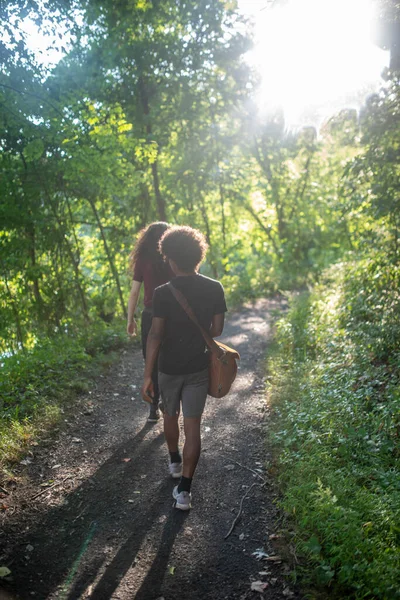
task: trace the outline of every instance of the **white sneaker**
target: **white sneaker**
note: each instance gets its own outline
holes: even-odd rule
[[[176,486],[173,490],[173,497],[175,500],[175,506],[177,509],[185,511],[190,510],[191,506],[191,497],[192,499],[191,493],[190,493],[186,491],[178,492],[178,486]]]
[[[178,463],[170,463],[169,466],[169,472],[172,478],[177,479],[181,477],[182,475],[182,462]]]
[[[160,418],[160,411],[156,407],[152,405],[150,408],[149,417],[148,415],[147,422],[152,423],[153,423],[157,422]]]

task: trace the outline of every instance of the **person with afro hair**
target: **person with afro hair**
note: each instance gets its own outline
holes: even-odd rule
[[[201,447],[200,424],[207,397],[208,381],[208,350],[200,330],[188,316],[173,294],[171,285],[184,296],[200,324],[213,337],[219,337],[223,331],[226,306],[223,287],[218,281],[199,274],[198,269],[207,252],[207,243],[201,231],[188,227],[175,226],[168,229],[160,239],[160,251],[176,276],[170,282],[155,289],[153,299],[153,319],[147,342],[145,371],[142,392],[143,399],[150,402],[154,392],[151,374],[158,355],[158,381],[164,412],[164,431],[169,453],[169,474],[180,481],[173,491],[176,509],[185,510],[191,509],[191,483],[200,455]],[[179,450],[179,415],[182,410],[185,438],[182,457]]]

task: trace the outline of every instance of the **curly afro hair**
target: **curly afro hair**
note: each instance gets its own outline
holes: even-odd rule
[[[205,257],[208,247],[205,237],[200,231],[187,226],[173,226],[166,231],[162,237],[159,244],[160,250],[165,259],[170,259],[174,261],[179,269],[184,272],[192,272],[198,267]]]

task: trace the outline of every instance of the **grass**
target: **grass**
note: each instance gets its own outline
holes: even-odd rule
[[[328,272],[324,283],[312,292],[296,298],[289,313],[278,325],[275,351],[268,362],[271,379],[269,398],[274,410],[273,442],[277,453],[283,497],[282,504],[296,530],[296,552],[302,559],[299,573],[304,581],[329,590],[329,597],[400,599],[400,478],[399,474],[400,452],[399,444],[400,426],[400,269],[386,264],[379,256],[355,264],[339,265]]]
[[[95,376],[114,361],[118,357],[117,350],[127,344],[127,337],[124,328],[106,325],[101,323],[92,326],[77,336],[62,335],[42,341],[29,352],[4,359],[0,371],[0,470],[6,470],[25,453],[30,444],[40,437],[46,437],[62,418],[63,410],[73,405],[80,395],[88,391]]]

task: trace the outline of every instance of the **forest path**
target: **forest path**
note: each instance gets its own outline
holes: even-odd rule
[[[266,349],[269,343],[273,314],[284,307],[283,300],[261,300],[229,315],[222,339],[239,350],[241,357],[239,375],[229,396],[221,400],[208,399],[202,424],[203,450],[193,484],[193,508],[188,514],[174,509],[171,495],[174,483],[167,475],[167,455],[161,422],[151,425],[146,422],[148,407],[139,398],[143,366],[140,350],[124,351],[120,359],[83,399],[79,410],[70,415],[54,439],[33,449],[32,462],[23,468],[24,484],[18,484],[8,500],[10,507],[4,517],[0,564],[9,565],[13,579],[12,588],[21,599],[60,600],[115,600],[191,600],[252,599],[261,597],[260,593],[251,590],[251,581],[261,581],[268,583],[262,597],[268,599],[298,598],[283,577],[287,567],[282,563],[257,558],[253,553],[262,548],[271,556],[279,552],[270,538],[276,528],[277,511],[269,473],[264,468],[269,455],[265,447],[265,429],[268,417],[263,382]],[[231,535],[225,539],[247,490],[249,494],[243,501],[243,513]],[[58,484],[48,489],[42,484],[53,480]],[[258,470],[265,483],[258,477],[248,469]]]

